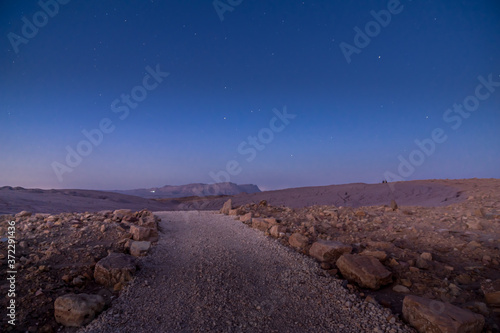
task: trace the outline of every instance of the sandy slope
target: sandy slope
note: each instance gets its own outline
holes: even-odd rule
[[[399,205],[432,207],[443,206],[463,201],[467,198],[462,195],[464,189],[462,184],[475,180],[425,180],[423,181],[411,181],[388,184],[368,184],[360,183],[337,185],[296,188],[250,194],[244,194],[233,196],[233,204],[240,205],[251,203],[259,203],[262,199],[274,206],[282,205],[293,208],[298,208],[315,205],[328,205],[357,207],[389,204],[393,198]],[[207,209],[212,210],[220,208],[227,198],[219,198],[215,199],[186,202],[179,207],[182,209]]]

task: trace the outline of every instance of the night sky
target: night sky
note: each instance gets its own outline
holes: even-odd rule
[[[226,181],[256,184],[264,190],[292,187],[360,182],[375,183],[383,181],[446,178],[500,178],[500,3],[496,1],[408,1],[242,1],[238,0],[202,1],[24,1],[10,0],[0,3],[0,185],[49,188],[122,189]]]

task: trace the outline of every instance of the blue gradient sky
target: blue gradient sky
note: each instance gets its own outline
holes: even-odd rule
[[[0,4],[0,185],[50,188],[123,189],[214,181],[208,173],[224,170],[228,161],[237,160],[241,169],[228,180],[237,183],[254,183],[265,189],[356,182],[380,182],[387,171],[398,176],[399,156],[407,159],[417,147],[413,141],[428,139],[435,128],[442,128],[448,138],[404,179],[500,177],[500,86],[496,88],[455,131],[443,118],[444,111],[475,93],[479,75],[500,83],[500,4],[496,1],[401,1],[399,14],[392,14],[391,22],[347,63],[339,45],[343,42],[354,45],[355,27],[364,28],[373,18],[369,12],[386,9],[389,1],[246,1],[224,13],[222,22],[210,1],[69,1],[25,44],[19,44],[17,54],[8,38],[9,32],[22,36],[23,16],[30,21],[41,8],[36,2],[7,0]],[[96,129],[103,118],[110,118],[115,127],[71,172],[63,173],[61,182],[52,168],[53,162],[65,164],[67,145],[74,149],[84,137],[81,131]],[[112,102],[142,82],[148,65],[154,68],[159,64],[160,70],[171,73],[122,121],[111,109]],[[250,161],[237,151],[239,144],[268,126],[274,116],[273,109],[284,110],[296,117]]]

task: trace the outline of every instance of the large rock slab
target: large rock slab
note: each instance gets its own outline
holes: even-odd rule
[[[342,255],[346,253],[350,253],[352,251],[352,247],[344,244],[340,242],[323,240],[319,240],[314,242],[311,247],[309,251],[309,255],[313,257],[322,262],[334,262]]]
[[[151,242],[147,241],[131,241],[130,248],[130,254],[133,256],[138,257],[147,255],[148,252],[151,247]]]
[[[232,208],[232,200],[230,199],[226,201],[220,211],[220,213],[227,215],[229,214],[229,212]]]
[[[129,209],[120,209],[113,211],[113,217],[114,219],[118,219],[120,220],[127,216],[130,216],[134,213]]]
[[[302,250],[308,245],[309,241],[308,237],[299,233],[293,233],[289,238],[289,244],[294,248]]]
[[[130,232],[132,236],[132,239],[136,241],[149,241],[154,242],[158,241],[158,233],[157,229],[135,225],[131,225],[130,228]]]
[[[420,332],[433,333],[439,333],[443,332],[450,333],[478,333],[482,331],[485,321],[483,316],[447,303],[411,295],[405,297],[403,303],[403,316],[408,323]]]
[[[157,229],[158,226],[157,221],[154,215],[148,215],[140,217],[137,224],[140,226],[145,227],[156,229]]]
[[[392,282],[392,273],[383,266],[378,259],[370,256],[365,256],[350,254],[344,254],[337,260],[336,264],[343,276],[347,279],[355,282],[360,286],[364,288],[369,288],[375,290],[379,289],[382,286]]]
[[[267,222],[260,218],[253,218],[252,221],[252,228],[254,228],[265,232],[266,231],[269,229],[269,225]]]
[[[252,220],[252,213],[250,212],[248,213],[247,213],[239,217],[239,220],[244,223],[251,222]]]
[[[94,279],[99,283],[106,286],[111,287],[118,283],[122,283],[123,284],[131,280],[137,269],[137,264],[135,258],[130,255],[119,253],[111,253],[106,257],[97,262],[94,271]]]
[[[64,326],[77,327],[83,326],[91,322],[95,317],[98,314],[104,309],[105,302],[102,296],[86,294],[82,293],[83,294],[67,294],[59,297],[55,300],[54,307],[54,313],[56,321]]]

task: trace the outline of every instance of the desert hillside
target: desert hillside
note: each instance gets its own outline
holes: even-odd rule
[[[161,210],[168,210],[172,209],[168,204],[134,196],[102,191],[84,190],[54,190],[26,189],[19,187],[4,186],[0,188],[0,215],[5,214],[14,214],[19,212],[25,210],[35,213],[47,213],[78,212],[108,210],[123,209],[142,210],[140,209]]]
[[[292,208],[298,208],[316,205],[329,205],[355,207],[390,204],[391,200],[396,200],[399,205],[433,207],[444,206],[460,202],[466,199],[465,192],[474,189],[476,182],[487,184],[489,180],[419,180],[393,183],[367,184],[362,183],[294,188],[249,194],[239,194],[231,197],[235,205],[258,203],[262,200],[266,200],[272,206],[286,206]],[[207,210],[219,209],[228,198],[221,197],[217,198],[192,198],[181,202],[176,200],[172,201],[164,200],[178,205],[177,209],[182,210],[200,209]],[[493,184],[491,189],[495,190]]]
[[[234,195],[242,193],[256,193],[261,192],[257,185],[247,184],[240,185],[229,182],[224,183],[206,184],[199,183],[175,186],[171,186],[167,185],[162,187],[157,187],[144,189],[122,190],[113,191],[113,192],[137,196],[145,198],[176,198],[196,196],[201,197],[223,195]]]

